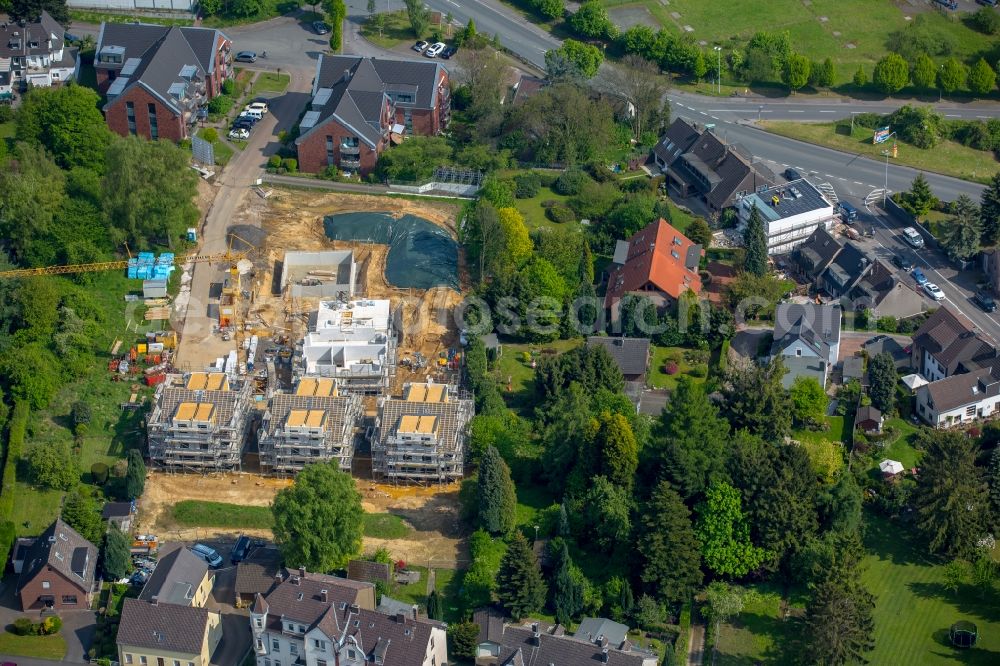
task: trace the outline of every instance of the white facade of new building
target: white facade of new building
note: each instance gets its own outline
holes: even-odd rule
[[[835,217],[834,206],[821,191],[805,179],[801,179],[748,194],[738,199],[737,208],[741,226],[746,224],[753,208],[757,208],[763,220],[768,241],[768,255],[786,254],[807,239],[819,225],[827,229],[832,227]]]
[[[341,379],[344,388],[370,388],[374,391],[386,385],[395,361],[395,341],[389,300],[358,300],[349,302],[337,301],[324,301],[320,303],[314,329],[304,337],[300,371],[307,376],[330,377]]]

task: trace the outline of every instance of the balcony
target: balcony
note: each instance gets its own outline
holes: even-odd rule
[[[360,145],[350,145],[341,143],[340,147],[340,151],[343,155],[347,155],[360,156]]]
[[[360,168],[360,158],[353,158],[344,156],[340,160],[340,166],[343,167]]]

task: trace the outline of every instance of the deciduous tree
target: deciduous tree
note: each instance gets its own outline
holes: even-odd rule
[[[617,30],[610,19],[607,11],[601,3],[596,0],[586,0],[577,11],[569,17],[568,24],[574,31],[584,37],[599,39],[616,37]]]
[[[500,569],[497,575],[496,594],[501,606],[515,619],[521,619],[541,610],[546,601],[547,589],[536,558],[523,534],[519,531],[514,533],[508,545],[507,551],[501,560]]]
[[[685,231],[685,235],[694,243],[701,245],[706,248],[710,245],[712,238],[712,231],[705,219],[701,217],[696,217],[691,223]]]
[[[68,447],[63,443],[51,442],[31,446],[27,451],[24,459],[29,473],[29,480],[33,485],[43,488],[67,490],[79,482],[79,473]]]
[[[922,52],[917,55],[912,64],[911,77],[915,86],[923,90],[929,90],[935,87],[938,69],[933,60],[926,53]]]
[[[707,488],[705,500],[697,507],[698,518],[696,532],[700,541],[705,565],[716,574],[723,576],[741,577],[758,568],[769,554],[763,549],[753,545],[750,540],[749,527],[743,513],[739,491],[724,481],[717,481]]]
[[[8,6],[8,15],[11,20],[17,22],[34,22],[39,18],[43,10],[49,13],[55,21],[65,26],[69,26],[70,18],[66,0],[11,0]]]
[[[67,170],[73,167],[81,167],[100,173],[104,167],[104,153],[112,139],[98,107],[99,97],[92,89],[79,85],[68,85],[57,88],[35,88],[25,95],[16,115],[16,139],[43,146],[61,167]]]
[[[996,73],[985,58],[980,58],[973,66],[969,72],[968,81],[969,88],[974,94],[982,96],[989,94],[994,88],[996,84]]]
[[[677,492],[665,481],[661,481],[654,490],[642,514],[636,548],[643,558],[641,578],[649,593],[664,602],[674,603],[686,600],[700,585],[702,581],[700,544],[693,528],[690,512]]]
[[[890,52],[884,56],[876,63],[871,80],[881,92],[891,95],[899,91],[906,86],[909,80],[909,68],[903,57],[896,53]]]
[[[588,44],[570,38],[565,40],[561,46],[557,49],[547,51],[545,55],[546,72],[550,81],[556,82],[575,81],[582,81],[594,77],[604,60],[604,55],[602,51],[592,44]]]
[[[815,378],[800,376],[795,379],[789,392],[795,422],[802,426],[813,428],[822,424],[829,400],[825,391]]]
[[[533,246],[523,218],[516,208],[499,208],[498,213],[498,221],[503,234],[504,244],[504,253],[515,266],[521,266],[531,257]]]
[[[946,94],[950,94],[964,87],[968,78],[968,69],[966,65],[953,56],[945,61],[938,73],[938,81],[940,89]]]
[[[426,8],[420,0],[404,0],[407,15],[415,38],[422,39],[428,32],[430,25],[430,10]]]
[[[793,53],[788,56],[783,63],[782,72],[782,81],[793,92],[802,88],[808,83],[811,72],[811,61],[805,56]]]
[[[291,567],[306,567],[311,570],[325,572],[345,565],[347,560],[361,551],[364,512],[361,505],[361,497],[351,476],[341,471],[336,461],[308,464],[296,477],[294,483],[278,492],[271,507],[274,520],[273,533],[287,565]]]
[[[116,526],[112,525],[105,535],[103,553],[103,570],[107,578],[117,580],[125,577],[131,572],[133,567],[130,550],[131,542],[127,535]]]
[[[898,380],[898,375],[892,355],[887,352],[881,352],[872,359],[869,365],[870,388],[869,393],[873,405],[882,412],[888,414],[894,411],[896,388]]]
[[[478,481],[479,492],[478,509],[478,522],[481,527],[493,535],[507,535],[514,529],[517,499],[514,484],[510,476],[510,470],[496,449],[490,445],[484,452],[480,462]]]

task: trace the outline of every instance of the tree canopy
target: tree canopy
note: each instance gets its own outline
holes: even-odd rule
[[[760,278],[768,273],[767,235],[765,231],[762,217],[755,205],[751,210],[744,232],[745,255],[743,268],[747,272]]]
[[[702,581],[700,544],[693,528],[690,511],[684,504],[679,494],[665,481],[661,481],[655,488],[649,502],[645,505],[638,531],[637,549],[643,559],[641,578],[649,593],[661,601],[673,603],[683,601],[690,597]]]
[[[489,445],[484,452],[480,461],[478,480],[478,523],[489,533],[495,535],[506,535],[512,531],[515,523],[516,501],[515,488],[510,476],[510,470],[495,447]]]
[[[696,533],[701,543],[702,553],[706,567],[715,573],[724,576],[741,577],[758,568],[769,554],[764,549],[753,545],[750,540],[749,525],[743,513],[739,491],[724,481],[714,482],[707,490],[705,500],[697,507],[698,518]]]
[[[496,593],[501,606],[515,619],[521,619],[541,610],[546,600],[547,588],[542,576],[537,559],[523,534],[518,531],[513,536],[501,561],[496,584]]]
[[[308,464],[297,476],[293,484],[278,492],[271,507],[274,520],[273,534],[287,565],[294,567],[301,566],[317,572],[326,572],[345,565],[347,560],[360,552],[363,529],[363,512],[360,495],[351,476],[341,471],[336,461]]]

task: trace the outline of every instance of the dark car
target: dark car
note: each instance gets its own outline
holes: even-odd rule
[[[314,21],[311,25],[316,34],[320,35],[324,35],[330,33],[330,28],[327,24],[322,21]]]
[[[254,63],[257,58],[256,52],[250,51],[242,51],[237,53],[234,59],[238,62]]]
[[[64,39],[67,44],[75,44],[83,40],[82,38],[76,35],[66,32],[64,35]]]
[[[232,129],[244,129],[251,130],[254,126],[256,120],[251,117],[242,117],[235,120],[232,125]]]
[[[976,0],[977,4],[994,7],[998,5],[998,0]]]
[[[958,6],[957,0],[934,0],[936,4],[941,6],[950,10],[957,10]]]
[[[443,59],[449,59],[458,52],[458,46],[449,46],[443,50],[439,57]]]
[[[905,271],[909,271],[913,268],[913,264],[909,259],[902,255],[894,255],[891,260],[891,263],[897,267]]]
[[[231,555],[231,563],[236,564],[247,558],[251,545],[251,540],[249,536],[241,535],[234,546]]]
[[[802,178],[801,174],[797,170],[793,168],[786,168],[783,174],[785,179],[789,181],[797,180]]]
[[[987,313],[991,313],[997,311],[997,306],[995,301],[992,296],[983,290],[979,290],[974,295],[972,299],[974,303]]]

